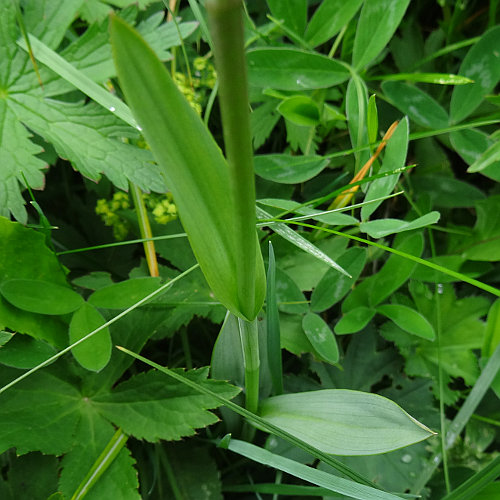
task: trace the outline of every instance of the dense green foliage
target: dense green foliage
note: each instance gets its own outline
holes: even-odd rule
[[[0,0],[0,499],[175,499],[307,497],[389,499],[408,493],[432,499],[493,499],[499,497],[500,366],[500,215],[500,96],[500,2],[429,0],[248,0],[242,9],[248,78],[248,103],[236,44],[216,26],[238,0],[207,0],[208,17],[204,1],[96,0]],[[248,127],[240,120],[251,109]]]

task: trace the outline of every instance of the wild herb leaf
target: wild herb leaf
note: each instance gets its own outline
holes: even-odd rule
[[[250,84],[264,88],[269,87],[279,90],[301,91],[306,90],[332,87],[346,81],[349,77],[349,72],[343,64],[316,53],[311,53],[296,49],[282,48],[258,48],[248,51],[249,79]]]
[[[0,73],[0,142],[4,160],[0,175],[0,214],[7,217],[11,212],[20,222],[26,222],[27,215],[20,192],[24,186],[23,172],[31,188],[42,188],[44,181],[41,171],[46,165],[36,156],[42,149],[30,141],[27,127],[54,145],[59,155],[70,160],[82,174],[96,180],[104,173],[121,188],[127,190],[129,179],[146,190],[165,191],[164,183],[153,165],[150,153],[111,137],[124,126],[108,111],[77,103],[70,104],[61,100],[48,100],[49,96],[59,95],[74,90],[49,71],[41,71],[41,79],[47,84],[41,89],[26,53],[17,46],[18,32],[14,2],[4,2],[0,8],[2,41]],[[82,0],[58,1],[48,4],[29,0],[23,4],[25,29],[51,48],[56,50],[82,3]],[[110,51],[101,32],[99,45],[103,50],[98,51],[90,36],[76,48],[72,55],[87,69],[89,74],[101,78],[100,82],[114,74],[113,70],[103,73],[103,67],[110,67],[109,55],[102,56]],[[122,134],[130,136],[131,129]],[[93,36],[98,36],[99,32],[93,31]]]
[[[151,371],[136,376],[118,385],[111,393],[96,396],[93,400],[96,410],[106,418],[122,428],[127,433],[137,438],[155,442],[159,438],[169,440],[177,440],[185,436],[193,435],[196,428],[205,427],[218,421],[217,417],[207,410],[218,407],[220,403],[212,398],[198,393],[178,382],[170,382],[166,384],[165,377],[159,372]],[[208,369],[200,369],[188,372],[184,375],[226,398],[231,399],[239,393],[239,389],[221,381],[207,380]]]
[[[327,453],[342,455],[366,455],[382,453],[424,440],[434,433],[412,418],[392,401],[374,394],[345,390],[333,389],[282,395],[266,399],[261,403],[260,410],[261,417]]]
[[[317,46],[327,41],[338,33],[351,19],[355,14],[362,3],[362,0],[355,0],[347,3],[341,0],[329,0],[331,1],[321,2],[315,12],[308,24],[305,36],[306,41],[313,46]]]
[[[110,334],[108,328],[104,328],[85,342],[75,347],[72,351],[73,356],[86,369],[95,371],[99,371],[105,367],[110,360],[112,348]],[[106,321],[96,308],[86,301],[73,315],[71,321],[69,329],[69,343],[72,344],[103,325]]]
[[[365,0],[358,23],[354,42],[353,55],[353,66],[358,70],[362,69],[377,57],[387,44],[396,30],[410,2],[409,0]]]
[[[472,47],[464,58],[459,70],[460,74],[473,80],[475,83],[462,87],[456,87],[453,92],[451,99],[450,113],[451,121],[454,123],[460,122],[472,113],[479,105],[487,94],[493,89],[500,79],[500,55],[497,48],[500,44],[500,27],[497,26],[487,31],[476,44]]]

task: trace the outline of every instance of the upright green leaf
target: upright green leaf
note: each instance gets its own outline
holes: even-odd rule
[[[338,362],[339,358],[339,351],[334,334],[328,325],[319,315],[312,313],[307,313],[304,317],[302,323],[303,328],[306,335],[317,354],[324,360],[329,363],[334,364]]]
[[[122,87],[128,102],[141,127],[158,161],[168,185],[174,196],[181,218],[194,252],[211,288],[222,303],[235,314],[244,318],[253,319],[261,308],[265,291],[265,277],[261,254],[257,247],[255,229],[244,250],[235,236],[236,230],[235,224],[242,224],[241,219],[236,222],[235,218],[240,209],[228,167],[220,150],[203,123],[177,88],[163,65],[137,32],[116,16],[111,22],[111,32],[115,62]],[[255,262],[254,280],[242,275],[249,260]],[[243,222],[253,227],[255,221],[250,219]]]
[[[125,309],[131,306],[151,293],[159,288],[161,279],[153,277],[144,277],[142,278],[130,279],[103,287],[93,293],[88,299],[89,303],[96,307],[112,309]]]
[[[273,16],[279,20],[282,20],[287,27],[299,35],[303,34],[306,26],[307,18],[307,0],[288,0],[285,2],[281,0],[266,0]]]
[[[320,312],[329,308],[341,300],[349,291],[352,288],[363,269],[366,261],[366,252],[364,248],[358,247],[354,247],[349,249],[338,258],[338,263],[350,273],[353,278],[350,278],[331,269],[328,270],[315,288],[311,297],[311,309],[316,312]]]
[[[309,97],[301,95],[296,95],[283,100],[277,108],[277,111],[288,120],[300,126],[307,126],[312,127],[317,126],[320,122],[320,110],[318,105],[314,100]]]
[[[467,77],[473,80],[473,84],[463,86],[454,88],[451,100],[450,111],[451,121],[454,123],[460,122],[472,113],[479,105],[487,94],[493,89],[500,79],[500,53],[498,49],[500,46],[500,27],[498,26],[487,31],[475,45],[469,50],[460,67],[459,74]]]
[[[254,161],[255,172],[260,176],[268,180],[275,182],[287,184],[294,184],[303,182],[314,177],[322,171],[328,165],[329,161],[319,156],[314,155],[308,156],[295,156],[284,154],[271,154],[267,155],[259,155],[255,156]]]
[[[305,36],[306,41],[315,47],[327,41],[338,33],[353,17],[359,8],[363,0],[355,0],[347,2],[343,0],[327,0],[320,3],[308,25]]]
[[[348,83],[346,98],[346,112],[350,137],[353,148],[357,150],[355,154],[356,162],[356,172],[360,169],[365,162],[369,159],[370,153],[368,146],[359,152],[359,148],[368,144],[367,114],[368,102],[368,94],[366,85],[362,79],[355,75]]]
[[[365,0],[357,26],[353,52],[353,66],[358,70],[362,69],[368,65],[384,48],[392,37],[398,26],[411,0]]]
[[[342,305],[342,311],[346,313],[360,306],[376,306],[388,297],[401,286],[408,279],[416,265],[414,262],[397,255],[391,255],[378,273],[371,276],[358,285],[345,300]],[[418,233],[401,234],[396,238],[394,246],[398,250],[418,256],[422,253],[424,244],[422,235]]]
[[[412,85],[400,82],[389,82],[382,83],[382,88],[386,95],[394,104],[397,108],[418,124],[425,127],[438,129],[448,127],[448,115],[445,109],[434,99],[429,95],[418,88]]]
[[[440,212],[433,211],[418,218],[412,221],[408,221],[389,218],[375,220],[361,223],[360,226],[361,231],[376,239],[384,237],[394,233],[398,233],[418,229],[438,222],[440,217]]]
[[[268,363],[274,391],[274,394],[283,394],[283,374],[281,350],[280,327],[276,286],[276,264],[273,246],[270,240],[269,245],[269,262],[267,276],[266,313],[267,339],[267,345]]]
[[[392,320],[394,323],[407,332],[428,340],[434,340],[436,335],[434,329],[427,319],[423,315],[411,308],[400,304],[385,304],[377,307],[377,311]]]
[[[463,160],[471,166],[467,172],[471,172],[472,164],[477,168],[477,162],[487,159],[488,165],[483,164],[480,173],[497,181],[500,181],[500,161],[493,159],[492,163],[489,162],[493,146],[497,143],[487,134],[477,129],[472,128],[450,133],[450,140],[456,152],[461,156]]]

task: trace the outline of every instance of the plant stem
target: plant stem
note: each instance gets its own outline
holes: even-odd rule
[[[253,413],[257,413],[259,398],[259,375],[260,369],[259,346],[257,318],[250,322],[238,318],[238,323],[244,360],[245,378],[245,405],[247,410]]]
[[[152,239],[152,232],[141,190],[134,184],[130,182],[130,190],[136,210],[138,223],[140,231],[141,237],[148,240],[143,242],[144,249],[149,271],[152,277],[158,277],[159,275],[158,264],[156,256],[154,241]]]
[[[248,96],[242,8],[241,0],[207,0],[206,4],[219,84],[219,101],[221,113],[226,158],[228,162],[231,187],[229,195],[233,197],[235,210],[232,230],[239,255],[233,255],[238,261],[239,300],[243,311],[255,311],[245,316],[249,319],[254,319],[258,306],[255,302],[255,285],[257,240],[255,230],[255,186]]]

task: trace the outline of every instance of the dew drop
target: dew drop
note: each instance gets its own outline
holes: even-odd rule
[[[136,128],[138,129],[136,130],[142,131],[143,130],[138,124]]]
[[[114,112],[116,111],[116,108],[114,106],[110,106],[112,107],[109,107],[109,111]]]
[[[441,295],[442,294],[443,294],[444,289],[443,284],[439,283],[437,285],[437,293]]]
[[[407,464],[411,462],[413,458],[410,454],[406,454],[401,457],[401,461],[404,463],[408,463]]]

